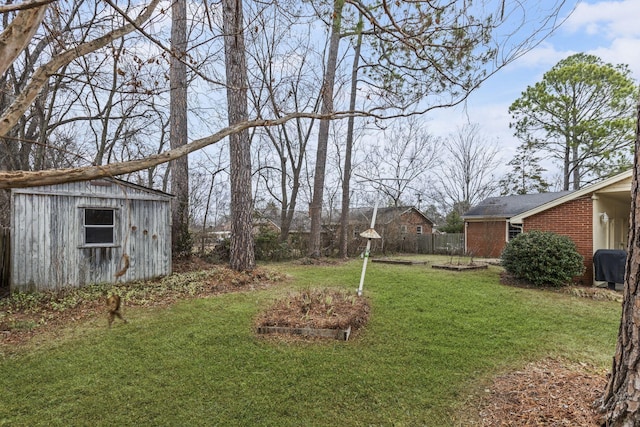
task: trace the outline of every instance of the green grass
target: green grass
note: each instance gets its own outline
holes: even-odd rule
[[[165,309],[127,309],[128,324],[117,323],[110,331],[101,322],[87,323],[82,332],[43,346],[9,356],[0,363],[0,425],[21,426],[117,425],[326,426],[451,426],[457,410],[492,375],[544,357],[561,357],[607,368],[613,355],[620,312],[620,303],[584,299],[556,292],[516,288],[499,285],[499,269],[469,272],[450,272],[427,267],[369,264],[364,289],[373,309],[369,324],[350,341],[296,342],[283,343],[255,338],[251,325],[257,313],[290,288],[333,286],[356,291],[360,276],[361,260],[335,266],[306,266],[279,263],[269,266],[292,275],[292,281],[268,290],[226,295],[182,302]]]

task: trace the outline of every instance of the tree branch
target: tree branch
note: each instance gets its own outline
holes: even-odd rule
[[[45,12],[48,6],[48,2],[36,7],[32,5],[29,9],[21,10],[0,35],[0,76],[4,74],[20,53],[25,49],[40,25],[44,17]]]
[[[295,113],[272,120],[254,120],[242,122],[225,128],[210,136],[196,140],[183,146],[141,159],[101,166],[94,166],[36,171],[20,171],[0,172],[0,189],[32,187],[43,185],[50,185],[69,182],[74,182],[114,176],[135,172],[165,163],[214,144],[231,135],[250,128],[280,125],[290,120],[300,118],[325,119],[337,119],[346,117],[349,113],[344,112],[327,115],[308,113]]]
[[[38,95],[47,81],[49,77],[62,67],[68,64],[75,59],[92,52],[105,46],[112,41],[129,33],[136,29],[136,25],[140,25],[149,19],[158,4],[161,0],[152,0],[150,3],[136,19],[135,24],[127,24],[96,39],[88,42],[82,43],[76,47],[67,50],[56,56],[47,63],[43,65],[35,71],[30,81],[24,89],[16,98],[10,107],[4,112],[0,118],[0,136],[6,135],[16,124]],[[32,38],[29,35],[27,42]],[[3,63],[0,57],[0,64]],[[41,7],[46,9],[46,5]],[[1,52],[6,49],[0,49]]]

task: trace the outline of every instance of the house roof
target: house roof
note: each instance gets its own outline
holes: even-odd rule
[[[469,210],[462,218],[466,220],[477,220],[487,218],[495,219],[500,218],[508,219],[513,223],[522,223],[524,219],[538,213],[567,202],[605,189],[608,187],[615,188],[615,185],[622,183],[632,177],[633,170],[629,170],[578,190],[549,193],[544,193],[487,198]]]
[[[463,219],[490,218],[509,218],[527,211],[536,207],[557,199],[570,193],[568,190],[563,192],[543,193],[507,196],[501,197],[489,197],[473,207],[463,215]]]
[[[511,222],[516,223],[522,223],[524,219],[541,212],[575,199],[600,191],[605,191],[609,187],[613,190],[620,190],[616,186],[616,184],[620,184],[626,181],[630,181],[633,175],[633,168],[626,171],[603,180],[597,183],[593,184],[572,192],[571,193],[521,213],[511,218]],[[630,192],[630,188],[623,190]]]
[[[411,211],[414,211],[421,215],[426,221],[433,225],[435,223],[416,208],[412,206],[403,206],[401,207],[383,207],[377,209],[376,218],[376,223],[387,224],[402,215]],[[349,210],[349,214],[350,222],[355,223],[365,222],[370,222],[373,215],[374,208],[354,208]]]

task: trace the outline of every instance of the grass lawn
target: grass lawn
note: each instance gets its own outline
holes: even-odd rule
[[[305,266],[288,263],[269,266],[292,276],[292,280],[269,289],[180,302],[168,308],[127,308],[128,324],[117,323],[108,331],[105,319],[90,321],[43,345],[5,357],[0,363],[0,425],[17,426],[123,425],[186,426],[454,426],[464,404],[491,376],[550,355],[607,368],[613,356],[621,303],[586,299],[555,292],[501,286],[497,267],[469,272],[454,272],[422,266],[369,264],[363,291],[372,304],[369,324],[348,341],[283,342],[255,337],[252,328],[255,315],[291,288],[338,287],[355,291],[358,285],[362,263],[358,260],[339,265]]]

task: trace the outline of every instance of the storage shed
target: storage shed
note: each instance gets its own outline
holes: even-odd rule
[[[171,274],[171,223],[170,204],[172,196],[166,193],[112,178],[96,180],[20,189],[12,189],[11,194],[11,239],[10,288],[12,292],[19,291],[52,290],[67,287],[79,287],[93,283],[113,282],[118,272],[124,272],[118,280],[125,281],[148,279]],[[129,267],[125,269],[125,260],[128,256]]]

